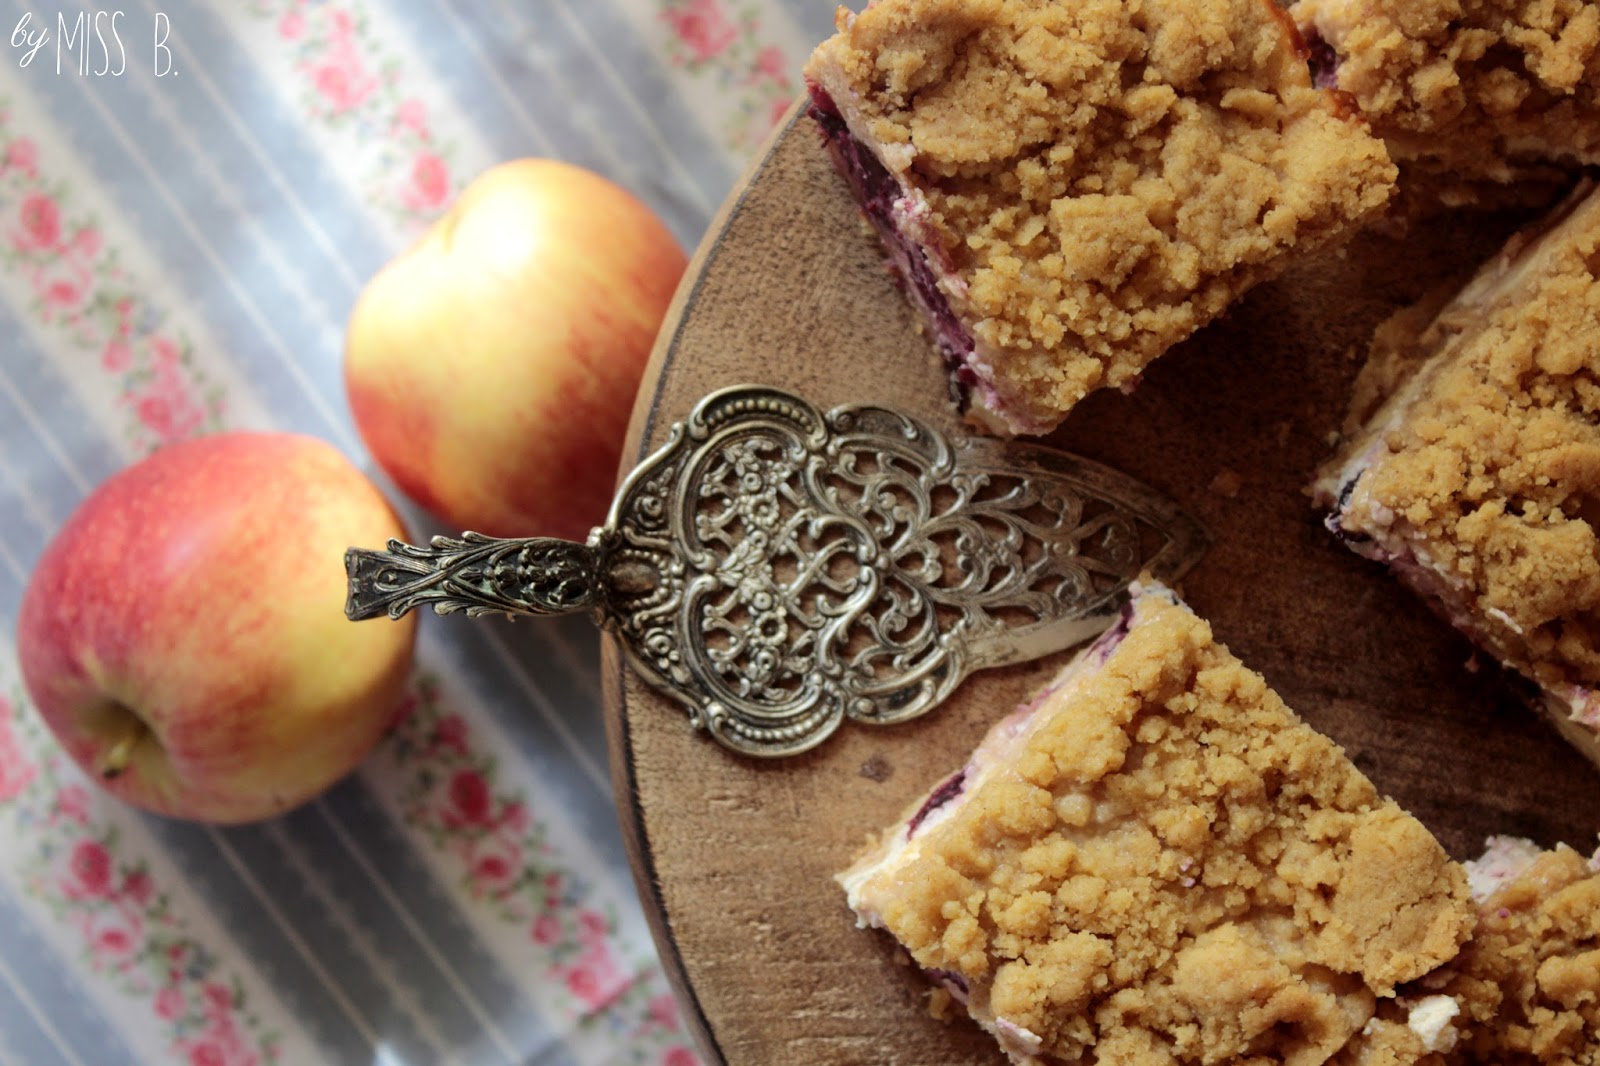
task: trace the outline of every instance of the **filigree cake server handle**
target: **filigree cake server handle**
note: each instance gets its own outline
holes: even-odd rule
[[[868,404],[845,404],[825,412],[784,390],[747,384],[711,393],[671,430],[668,441],[624,479],[608,518],[583,544],[550,538],[435,537],[427,548],[390,540],[387,552],[353,548],[346,555],[349,618],[397,617],[428,604],[437,613],[548,615],[587,610],[618,636],[644,679],[688,708],[691,722],[731,749],[753,756],[794,755],[820,744],[847,718],[870,724],[902,723],[935,707],[973,670],[1031,659],[1081,642],[1105,629],[1119,613],[1126,588],[1142,571],[1170,583],[1191,568],[1210,542],[1201,527],[1161,494],[1114,470],[1053,449],[969,436],[954,441],[907,414]]]

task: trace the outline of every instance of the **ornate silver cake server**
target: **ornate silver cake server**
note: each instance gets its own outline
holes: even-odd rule
[[[669,441],[625,478],[606,521],[584,544],[549,538],[435,537],[427,548],[390,540],[387,552],[353,548],[346,555],[349,618],[359,620],[431,605],[436,613],[545,615],[587,610],[620,637],[641,676],[688,708],[691,722],[734,750],[756,756],[784,756],[812,749],[848,718],[871,724],[899,723],[931,710],[973,670],[1031,659],[1076,644],[1104,630],[1118,614],[1126,586],[1143,571],[1170,583],[1191,568],[1209,543],[1205,532],[1165,497],[1116,471],[1056,450],[978,437],[949,439],[910,416],[870,404],[846,404],[824,412],[798,397],[767,386],[739,386],[712,393],[671,429]]]

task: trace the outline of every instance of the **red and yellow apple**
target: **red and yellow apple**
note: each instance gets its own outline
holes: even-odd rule
[[[687,263],[683,253],[661,221],[637,198],[599,175],[558,161],[526,159],[498,166],[477,179],[418,243],[379,272],[363,291],[347,327],[344,377],[355,421],[378,463],[402,490],[454,527],[500,536],[549,535],[581,540],[607,514],[631,408],[657,332]]]
[[[167,447],[110,478],[88,496],[46,548],[24,593],[16,634],[24,680],[35,705],[64,749],[92,776],[123,800],[165,815],[219,824],[268,818],[311,798],[352,769],[380,739],[398,704],[412,658],[415,620],[351,624],[345,617],[345,548],[404,536],[404,528],[374,484],[330,444],[297,434],[240,432],[205,437]]]

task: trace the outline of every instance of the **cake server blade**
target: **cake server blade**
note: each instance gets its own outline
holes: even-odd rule
[[[437,613],[540,615],[587,611],[620,638],[633,665],[648,682],[686,707],[692,723],[735,752],[766,757],[796,754],[821,744],[846,718],[876,725],[907,721],[937,706],[970,672],[1057,652],[1098,634],[1118,616],[1128,585],[1143,572],[1170,584],[1190,569],[1210,542],[1204,530],[1166,497],[1117,471],[1058,450],[973,436],[948,437],[910,415],[872,404],[845,404],[825,411],[779,388],[743,385],[716,391],[697,404],[664,445],[624,478],[607,520],[584,544],[549,538],[434,537],[427,547],[390,540],[387,550],[348,550],[349,618],[394,617],[427,604]]]

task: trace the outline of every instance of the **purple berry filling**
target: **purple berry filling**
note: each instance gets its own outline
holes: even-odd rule
[[[1334,48],[1314,31],[1306,31],[1305,38],[1308,64],[1314,86],[1319,89],[1327,90],[1337,88],[1337,72],[1339,60]]]
[[[1341,519],[1348,505],[1359,478],[1359,474],[1350,479],[1342,486],[1334,510],[1324,519],[1324,525],[1337,537],[1348,544],[1355,545],[1365,544],[1373,540],[1368,534],[1351,532],[1343,527]]]
[[[1134,612],[1133,602],[1129,600],[1123,604],[1116,622],[1097,638],[1091,649],[1096,664],[1103,664],[1127,635],[1131,628]]]
[[[913,817],[907,827],[907,839],[911,838],[919,827],[931,813],[961,794],[965,785],[966,770],[963,769],[937,787],[929,796],[922,806]]]
[[[941,984],[964,1001],[969,993],[969,985],[963,976],[956,972],[944,969],[927,969],[923,971],[926,979],[933,983]]]
[[[834,101],[819,85],[809,85],[811,100],[809,115],[818,125],[836,167],[846,179],[862,210],[890,251],[892,265],[929,322],[935,341],[951,369],[958,385],[970,389],[978,380],[966,363],[974,350],[973,340],[961,324],[940,289],[923,247],[900,230],[894,218],[894,205],[907,195],[895,178],[866,146],[851,134]]]

